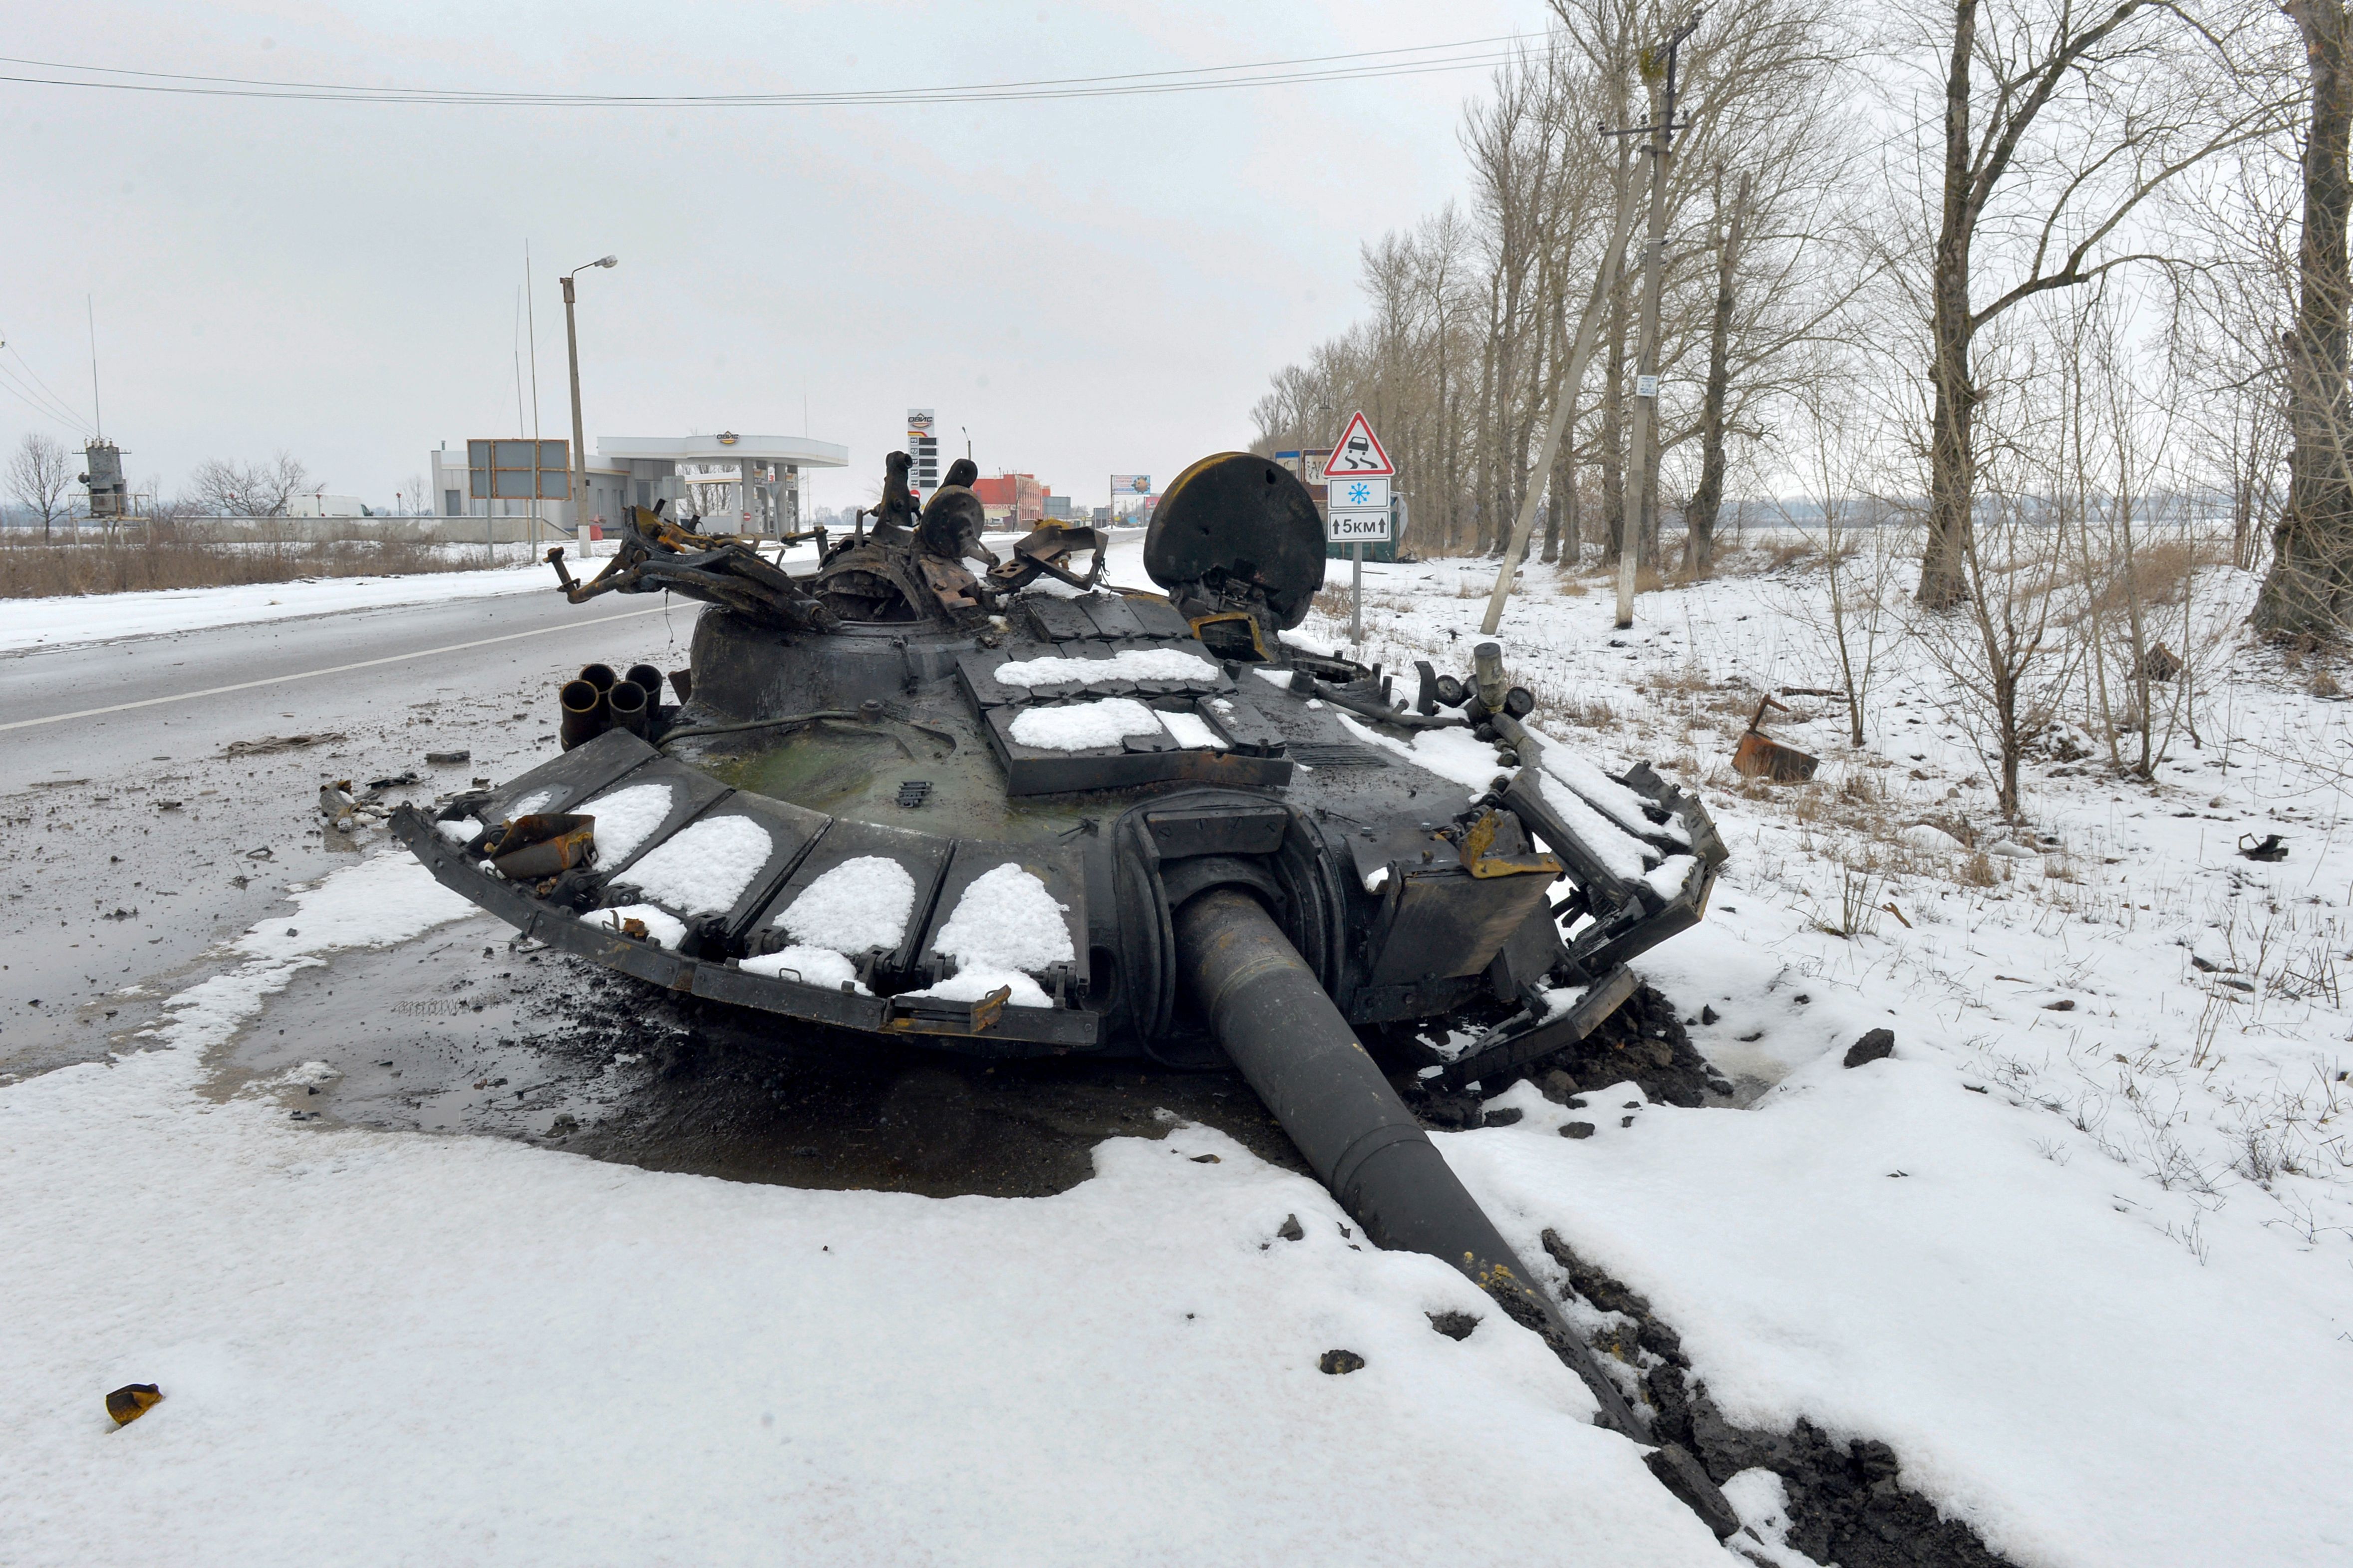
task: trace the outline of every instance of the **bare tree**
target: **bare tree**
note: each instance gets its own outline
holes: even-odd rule
[[[1630,464],[1641,492],[1694,490],[1685,519],[1720,500],[1770,424],[1772,405],[1808,380],[1866,269],[1852,165],[1857,127],[1841,102],[1829,0],[1732,0],[1684,45],[1688,119],[1667,184],[1668,231],[1659,352],[1662,385],[1651,461],[1625,452],[1631,313],[1625,284],[1610,287],[1584,375],[1570,377],[1577,325],[1624,195],[1642,173],[1631,156],[1597,156],[1596,124],[1625,126],[1644,96],[1641,48],[1684,18],[1681,0],[1556,0],[1561,26],[1497,75],[1488,99],[1468,111],[1463,136],[1474,200],[1363,249],[1369,318],[1281,372],[1252,413],[1263,450],[1298,444],[1318,409],[1375,408],[1414,509],[1418,549],[1494,551],[1531,489],[1547,493],[1546,555],[1576,554],[1581,509],[1613,557]],[[1565,408],[1567,424],[1547,474],[1531,473]],[[1747,187],[1736,236],[1726,223],[1732,191]],[[1637,547],[1655,556],[1657,505]],[[1577,506],[1597,483],[1600,505]]]
[[[1851,745],[1863,746],[1874,683],[1901,628],[1894,613],[1894,582],[1905,532],[1874,494],[1878,476],[1876,414],[1849,390],[1862,378],[1849,373],[1823,377],[1795,395],[1783,438],[1802,500],[1820,531],[1827,592],[1822,601],[1803,594],[1790,601],[1790,613],[1825,637],[1837,662]],[[1807,520],[1779,504],[1784,521],[1803,528]]]
[[[2021,817],[2020,772],[2028,748],[2049,730],[2066,702],[2085,644],[2067,625],[2062,590],[2070,574],[2072,532],[2064,506],[2063,446],[2035,400],[2047,375],[2031,348],[2006,348],[1980,368],[1979,400],[1989,434],[1978,476],[1980,499],[1973,526],[1962,535],[1960,615],[1947,615],[1921,600],[1907,629],[1947,680],[1935,700],[1970,741],[1993,777],[1997,808],[2007,822]]]
[[[271,460],[258,464],[243,464],[219,459],[206,459],[191,470],[187,496],[201,515],[266,518],[285,516],[291,500],[325,482],[313,480],[305,465],[282,449]]]
[[[55,521],[72,515],[66,499],[75,470],[70,451],[52,437],[37,431],[26,433],[7,462],[6,481],[11,496],[39,517],[45,541],[50,537]]]
[[[2353,276],[2348,275],[2348,229],[2353,209],[2353,17],[2343,0],[2287,0],[2284,7],[2300,32],[2308,65],[2307,121],[2302,161],[2304,218],[2298,261],[2298,311],[2289,350],[2288,395],[2293,439],[2288,501],[2274,532],[2273,563],[2258,599],[2254,621],[2266,631],[2342,637],[2353,618],[2353,443],[2348,437],[2348,304],[2353,304]]]
[[[1694,576],[1704,575],[1714,562],[1715,527],[1724,485],[1725,418],[1736,282],[1753,176],[1744,173],[1727,210],[1723,199],[1721,172],[1716,184],[1716,294],[1710,323],[1708,362],[1700,417],[1702,457],[1699,481],[1684,511],[1686,571]]]
[[[1943,56],[1940,177],[1934,235],[1923,247],[1926,275],[1917,284],[1929,327],[1929,518],[1918,596],[1932,607],[1950,607],[1968,588],[1968,544],[1977,489],[1976,409],[1983,395],[1971,357],[1978,336],[2007,311],[2045,291],[2079,286],[2135,261],[2163,260],[2162,249],[2117,250],[2117,242],[2138,237],[2128,223],[2153,195],[2215,153],[2261,134],[2273,110],[2237,92],[2223,36],[2193,21],[2184,5],[2127,0],[2087,9],[2070,0],[1952,0],[1944,27],[1917,38]],[[1996,272],[1990,302],[1976,304],[1978,283]]]

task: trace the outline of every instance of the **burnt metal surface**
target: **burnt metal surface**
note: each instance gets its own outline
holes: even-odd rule
[[[1286,468],[1270,459],[1227,452],[1204,458],[1187,468],[1170,483],[1158,503],[1145,553],[1145,571],[1180,603],[1194,598],[1208,608],[1240,608],[1252,599],[1265,607],[1281,628],[1295,627],[1303,618],[1324,578],[1325,555],[1323,522],[1304,485]]]
[[[565,687],[563,754],[513,781],[394,817],[392,829],[439,880],[526,935],[687,1000],[987,1058],[1146,1058],[1171,1067],[1237,1066],[1318,1174],[1377,1243],[1425,1251],[1460,1267],[1585,1378],[1608,1425],[1638,1439],[1644,1430],[1620,1391],[1457,1181],[1357,1037],[1377,1024],[1389,1040],[1476,1006],[1503,1015],[1464,1046],[1426,1048],[1441,1093],[1578,1045],[1635,994],[1629,960],[1701,918],[1725,848],[1698,801],[1642,765],[1618,776],[1548,751],[1495,643],[1479,644],[1461,676],[1422,666],[1408,698],[1383,669],[1284,643],[1323,580],[1322,529],[1303,486],[1279,465],[1232,452],[1188,467],[1165,495],[1145,542],[1145,566],[1166,595],[1102,588],[1102,536],[1041,528],[1001,560],[978,542],[977,500],[949,486],[916,518],[895,464],[872,531],[822,543],[815,576],[792,580],[745,541],[708,541],[638,511],[615,564],[567,595],[670,588],[704,599],[680,710],[658,707],[659,679],[592,666]],[[1728,1514],[1705,1471],[1672,1447],[1653,1470],[1715,1526]]]
[[[1352,1025],[1432,1019],[1490,998],[1518,1008],[1474,1053],[1489,1063],[1536,1054],[1620,985],[1627,961],[1701,917],[1724,848],[1697,802],[1646,769],[1575,787],[1546,771],[1526,690],[1509,685],[1499,647],[1482,643],[1464,672],[1420,671],[1417,692],[1397,693],[1394,676],[1282,641],[1321,578],[1323,555],[1303,488],[1278,465],[1228,453],[1188,468],[1156,513],[1145,556],[1167,595],[1099,588],[1102,538],[1092,530],[1039,529],[952,595],[926,567],[971,544],[969,510],[946,500],[929,531],[890,519],[829,543],[816,576],[777,586],[748,542],[705,539],[641,513],[617,563],[569,595],[674,585],[678,570],[726,571],[797,609],[707,594],[678,709],[649,703],[642,725],[609,721],[540,767],[395,826],[443,882],[530,934],[654,984],[839,1027],[920,1036],[943,1047],[988,1056],[1107,1052],[1196,1064],[1217,1054],[1177,986],[1173,911],[1205,889],[1238,885],[1265,903]],[[940,943],[968,888],[998,867],[1020,868],[1064,913],[1068,952],[1030,973],[1038,991],[950,1001],[958,963]],[[853,979],[812,984],[800,960],[768,973],[756,962],[788,946],[781,916],[829,872],[872,858],[905,870],[914,900],[894,939],[842,953]],[[633,868],[679,835],[731,816],[759,827],[768,849],[724,909],[689,909],[634,882]],[[595,819],[600,799],[649,782],[669,787],[669,809],[625,854],[589,860],[575,838],[544,850],[515,817]],[[1496,759],[1485,785],[1430,771],[1409,742],[1430,728],[1469,729]],[[628,680],[594,665],[569,683],[565,712],[605,712]],[[583,917],[649,904],[681,928],[624,927]],[[844,619],[855,585],[873,619]]]

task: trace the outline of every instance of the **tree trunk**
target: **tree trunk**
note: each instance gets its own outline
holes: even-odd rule
[[[1556,386],[1556,397],[1574,401],[1576,389],[1565,384],[1566,369],[1569,356],[1566,280],[1556,268],[1546,270],[1546,290],[1550,301],[1548,339],[1553,347],[1551,370],[1538,383]],[[1546,485],[1544,539],[1539,559],[1546,563],[1556,563],[1560,555],[1562,531],[1561,481],[1565,467],[1563,454],[1571,441],[1565,438],[1561,450],[1556,452],[1552,472],[1535,480]],[[1569,544],[1573,559],[1575,547],[1573,537]]]
[[[1604,561],[1614,565],[1623,546],[1625,432],[1623,405],[1628,318],[1626,281],[1621,278],[1614,286],[1608,321],[1609,346],[1601,399],[1600,463],[1603,496]]]
[[[1932,263],[1931,380],[1934,400],[1930,453],[1929,519],[1917,597],[1931,608],[1947,608],[1965,597],[1975,478],[1971,416],[1976,395],[1969,362],[1974,330],[1969,301],[1971,148],[1969,100],[1976,0],[1956,0],[1945,112],[1946,152],[1940,231]]]
[[[1712,570],[1725,468],[1725,422],[1731,327],[1736,300],[1736,276],[1751,185],[1748,174],[1742,175],[1726,224],[1720,226],[1717,289],[1711,327],[1709,358],[1701,419],[1703,454],[1700,478],[1685,512],[1686,572],[1694,578],[1705,575]],[[1721,214],[1721,181],[1716,195]]]
[[[2253,620],[2263,631],[2341,637],[2353,621],[2353,470],[2348,470],[2348,224],[2353,216],[2353,175],[2347,165],[2353,141],[2353,62],[2348,56],[2352,24],[2345,0],[2288,0],[2286,8],[2303,35],[2309,66],[2311,114],[2303,162],[2304,220],[2300,248],[2298,320],[2288,344],[2291,450],[2288,500],[2274,533],[2274,562],[2258,599]]]
[[[1472,491],[1471,554],[1484,554],[1486,536],[1490,529],[1490,478],[1493,472],[1496,441],[1491,416],[1497,356],[1494,337],[1496,322],[1493,293],[1491,287],[1489,330],[1482,349],[1479,395],[1473,436],[1473,482]]]
[[[2260,399],[2251,395],[2244,400],[2251,416],[2242,426],[2234,414],[2232,442],[2232,565],[2241,570],[2252,569],[2255,549],[2254,500],[2256,479],[2254,463],[2260,439],[2259,424]]]
[[[1570,399],[1570,409],[1565,437],[1556,451],[1547,489],[1547,540],[1549,548],[1556,534],[1558,543],[1556,553],[1546,558],[1574,566],[1579,559],[1578,513],[1576,491],[1577,475],[1574,458],[1577,389],[1566,388],[1563,395]]]

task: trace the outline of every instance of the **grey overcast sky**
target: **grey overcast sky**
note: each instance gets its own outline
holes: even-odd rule
[[[438,443],[514,430],[516,303],[526,239],[534,258],[543,432],[568,434],[558,272],[610,250],[622,264],[582,279],[583,369],[588,436],[804,431],[849,447],[852,468],[815,479],[820,504],[867,500],[910,405],[935,406],[948,453],[967,426],[983,472],[1020,468],[1085,501],[1101,502],[1112,469],[1166,477],[1200,454],[1241,444],[1268,374],[1357,316],[1356,247],[1462,193],[1456,121],[1482,69],[1380,79],[1070,101],[875,108],[501,108],[259,101],[0,83],[0,192],[10,231],[0,258],[0,363],[33,373],[78,410],[91,401],[84,295],[94,298],[104,419],[132,475],[174,491],[197,460],[294,452],[334,491],[388,504]],[[428,0],[380,4],[5,2],[5,52],[25,58],[224,77],[540,91],[708,93],[941,85],[1218,66],[1542,31],[1540,0],[1301,0],[1293,4],[639,4]],[[27,427],[83,436],[0,394],[0,445]]]

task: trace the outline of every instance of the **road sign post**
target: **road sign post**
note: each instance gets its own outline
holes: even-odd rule
[[[1365,542],[1384,542],[1391,540],[1391,481],[1396,469],[1361,411],[1354,413],[1323,466],[1322,479],[1327,489],[1327,542],[1347,542],[1352,546],[1351,647],[1362,649],[1362,571]]]

